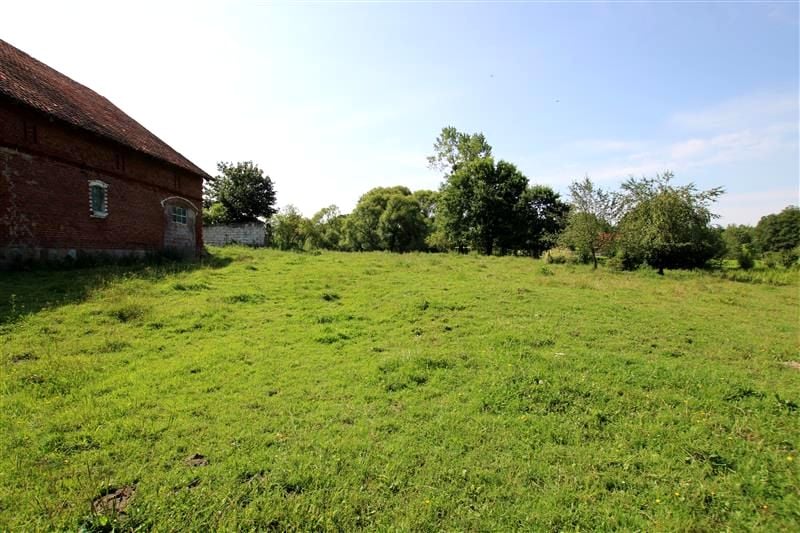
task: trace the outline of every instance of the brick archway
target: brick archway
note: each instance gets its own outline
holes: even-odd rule
[[[164,249],[185,256],[195,255],[197,243],[197,228],[198,210],[192,202],[182,197],[173,196],[163,199],[161,203],[163,209],[164,225]]]

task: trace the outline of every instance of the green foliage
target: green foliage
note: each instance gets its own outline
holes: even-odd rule
[[[564,230],[569,212],[569,205],[560,200],[560,195],[547,186],[539,185],[527,186],[514,210],[516,214],[514,227],[509,230],[513,240],[503,248],[523,251],[533,257],[538,257],[546,250],[555,245],[558,241],[560,233]]]
[[[416,200],[420,207],[423,217],[432,224],[435,219],[436,213],[436,208],[438,201],[439,195],[438,191],[428,190],[417,190],[412,193],[412,197]]]
[[[553,248],[547,251],[544,256],[544,260],[546,264],[577,264],[583,262],[579,256],[572,249],[562,247],[560,248]]]
[[[282,250],[302,250],[309,234],[309,222],[302,215],[296,207],[292,205],[288,205],[272,216],[270,224],[271,232],[271,245]]]
[[[723,193],[721,187],[699,192],[694,185],[674,186],[670,183],[674,176],[670,171],[652,178],[630,179],[623,184],[622,206],[624,213],[619,224],[620,244],[621,251],[631,258],[657,269],[662,273],[664,268],[692,268],[704,266],[709,260],[724,254],[724,243],[719,233],[710,226],[713,215],[708,207]]]
[[[437,219],[437,207],[439,200],[439,192],[430,190],[418,190],[413,192],[412,196],[418,202],[426,227],[425,235],[426,234],[424,246],[421,249],[440,251],[447,250],[446,246],[439,247],[438,237],[433,236],[441,233]]]
[[[308,234],[307,234],[304,247],[307,249],[316,249],[341,250],[345,249],[344,236],[344,228],[346,216],[341,214],[337,206],[332,205],[322,209],[312,216],[308,224]]]
[[[203,223],[211,225],[218,224],[224,224],[230,221],[229,215],[223,204],[220,202],[215,202],[203,209]]]
[[[785,268],[790,268],[800,266],[800,246],[797,246],[791,249],[787,249],[781,252],[781,262]]]
[[[800,449],[798,370],[782,363],[798,359],[798,270],[730,270],[748,284],[722,279],[723,272],[670,271],[661,279],[648,271],[622,272],[511,257],[377,253],[313,255],[235,247],[211,250],[212,265],[122,268],[114,267],[7,273],[0,277],[0,531],[70,531],[110,527],[118,531],[796,531]],[[137,487],[123,514],[93,513],[92,504],[108,487]],[[136,309],[134,318],[123,322],[114,316],[122,308]],[[207,457],[207,464],[192,466],[196,454]]]
[[[435,154],[428,158],[430,166],[443,171],[446,178],[435,201],[435,218],[430,228],[427,244],[436,250],[455,249],[463,253],[471,248],[489,256],[496,251],[504,254],[522,251],[536,257],[556,242],[558,234],[563,228],[568,207],[551,188],[543,186],[529,186],[527,178],[511,163],[501,160],[496,163],[491,156],[491,148],[482,134],[464,134],[451,127],[445,127],[434,145]]]
[[[566,227],[561,236],[561,242],[577,251],[580,256],[592,261],[595,269],[598,264],[597,256],[601,253],[607,252],[614,240],[612,226],[618,216],[618,201],[617,196],[607,192],[593,183],[589,178],[585,177],[582,181],[575,181],[570,186],[571,208]]]
[[[401,251],[424,250],[428,227],[420,203],[406,186],[374,188],[362,196],[352,213],[348,216],[344,224],[345,243],[348,249],[356,251],[371,251],[382,250]]]
[[[438,211],[441,226],[451,246],[461,250],[471,247],[491,256],[496,244],[508,249],[515,234],[515,229],[518,218],[517,207],[527,186],[527,178],[517,170],[513,164],[503,161],[496,164],[492,158],[487,157],[467,162],[459,166],[449,177],[442,187],[439,198]]]
[[[725,227],[722,233],[722,237],[725,243],[726,249],[725,258],[735,259],[743,247],[747,247],[750,252],[755,251],[755,228],[747,225],[738,225],[732,224]]]
[[[222,205],[225,215],[225,222],[250,222],[260,219],[269,219],[276,211],[275,207],[276,197],[272,181],[269,176],[264,175],[263,171],[251,161],[235,163],[219,162],[217,166],[220,175],[209,179],[204,185],[204,207],[209,208],[218,203]]]
[[[740,268],[744,270],[748,270],[752,269],[755,265],[755,260],[753,256],[748,247],[742,245],[739,249],[734,258],[735,258]]]
[[[426,246],[425,241],[429,229],[419,203],[413,196],[396,194],[389,197],[385,208],[378,221],[377,232],[384,249],[394,252],[405,252],[417,250],[424,250]]]
[[[790,250],[800,245],[800,207],[792,205],[787,207],[779,213],[765,216],[760,219],[754,231],[756,244],[762,252],[781,252]]]
[[[782,264],[782,258],[780,253],[776,252],[765,252],[762,257],[764,263],[769,269],[775,268]]]
[[[428,157],[429,167],[448,175],[456,171],[458,167],[466,163],[492,156],[492,148],[488,143],[482,133],[466,134],[451,126],[443,128],[434,145],[434,154]]]

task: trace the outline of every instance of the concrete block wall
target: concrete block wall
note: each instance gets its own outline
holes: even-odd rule
[[[228,244],[241,244],[260,247],[265,246],[265,227],[263,223],[249,223],[217,225],[207,225],[203,226],[203,240],[207,245],[222,246]]]

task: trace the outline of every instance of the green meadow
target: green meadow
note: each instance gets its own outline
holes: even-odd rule
[[[306,254],[235,248],[215,249],[203,263],[0,273],[0,530],[285,530],[559,531],[592,530],[797,531],[800,524],[800,283],[796,270],[778,278],[739,280],[709,272],[668,271],[662,278],[649,271],[623,272],[520,258],[424,254],[350,253]]]

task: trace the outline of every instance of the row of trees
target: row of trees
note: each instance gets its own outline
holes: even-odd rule
[[[700,192],[693,184],[678,186],[671,184],[674,177],[670,171],[652,178],[631,178],[622,184],[620,191],[605,191],[595,185],[587,178],[570,185],[572,208],[566,228],[560,239],[561,243],[577,251],[582,258],[593,261],[596,269],[599,254],[614,257],[622,268],[633,268],[642,264],[650,265],[663,273],[663,268],[690,268],[699,267],[724,253],[724,243],[719,231],[710,224],[715,215],[711,213],[710,206],[723,192],[720,187]]]
[[[750,268],[754,263],[754,259],[761,258],[770,266],[781,264],[787,267],[798,263],[800,256],[800,206],[788,206],[779,213],[772,214],[762,217],[756,226],[740,225],[729,225],[721,232],[726,245],[726,257],[730,259],[736,259],[743,268]]]
[[[433,222],[432,216],[427,216],[423,206],[428,197],[435,194],[431,191],[418,191],[413,193],[405,186],[375,188],[363,195],[353,212],[344,216],[336,205],[331,205],[319,211],[310,218],[304,218],[294,206],[290,205],[273,216],[268,227],[273,245],[281,249],[324,249],[348,251],[367,251],[386,250],[396,252],[427,250],[426,240]]]
[[[331,206],[304,220],[293,206],[289,206],[271,219],[272,243],[281,248],[324,248],[355,251],[386,250],[396,252],[421,251],[475,250],[485,254],[523,254],[537,256],[557,243],[558,236],[565,226],[569,205],[550,187],[529,184],[528,180],[512,163],[492,158],[492,149],[482,134],[464,134],[452,128],[444,128],[435,145],[435,153],[429,159],[430,167],[442,170],[444,181],[439,191],[424,190],[414,191],[402,186],[374,188],[363,195],[350,215],[341,215],[335,206]]]
[[[336,206],[328,206],[307,219],[291,205],[278,212],[275,208],[275,191],[270,178],[251,162],[217,165],[221,174],[207,183],[204,193],[205,220],[211,223],[265,220],[271,244],[282,249],[324,249],[354,251],[475,251],[485,254],[512,254],[538,256],[556,246],[568,247],[582,260],[597,265],[600,257],[610,258],[623,268],[634,268],[645,263],[657,269],[701,267],[712,259],[727,255],[737,258],[745,266],[743,256],[779,250],[786,255],[800,244],[800,209],[789,208],[780,214],[767,216],[755,228],[743,226],[714,227],[711,206],[723,192],[721,188],[700,191],[693,185],[674,185],[671,171],[648,178],[629,178],[618,191],[603,190],[587,177],[570,185],[568,203],[550,187],[532,184],[512,163],[494,158],[491,147],[482,133],[468,134],[446,126],[437,138],[428,165],[443,174],[441,189],[412,191],[404,186],[374,188],[362,196],[351,214],[342,214]]]

